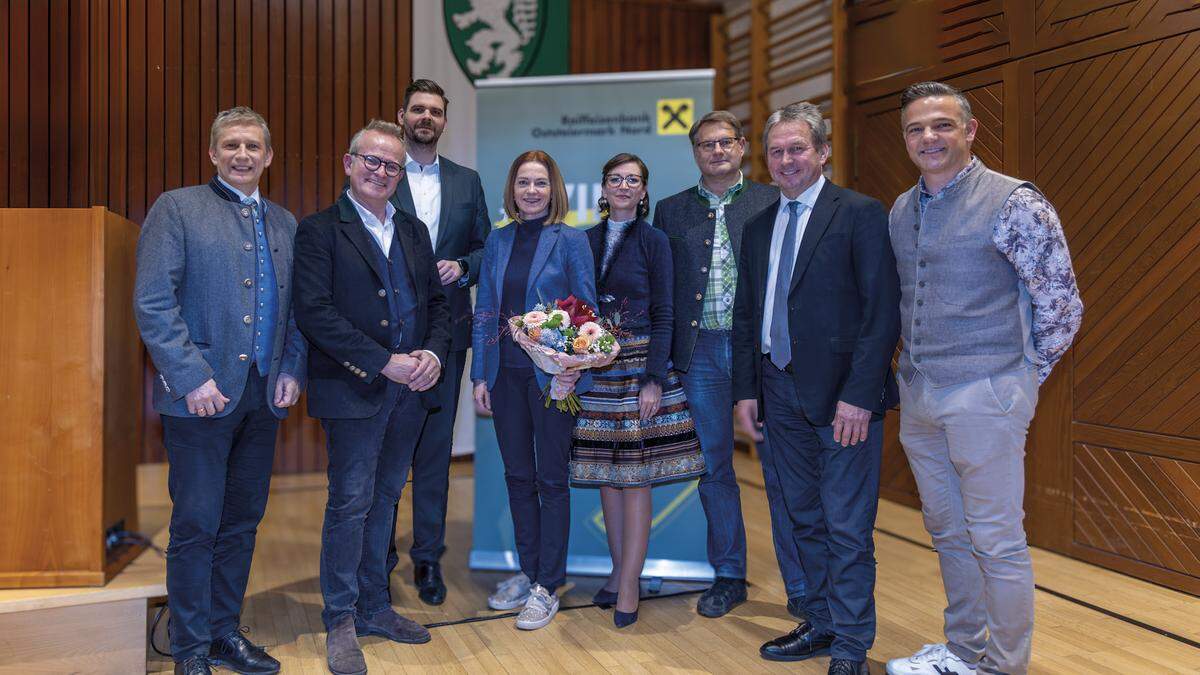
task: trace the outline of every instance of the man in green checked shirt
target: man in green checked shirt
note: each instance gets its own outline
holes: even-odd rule
[[[732,463],[733,441],[731,343],[733,308],[737,282],[737,262],[744,224],[761,211],[778,205],[778,189],[745,179],[740,169],[747,144],[739,118],[726,111],[714,111],[697,120],[688,134],[701,178],[697,185],[658,202],[654,211],[654,225],[668,233],[675,272],[674,289],[675,312],[672,352],[673,367],[680,372],[709,473],[699,480],[699,495],[707,520],[707,554],[716,576],[715,584],[700,597],[696,610],[705,617],[720,617],[746,599],[746,541],[739,491]],[[776,550],[789,598],[789,609],[804,597],[803,576],[769,447],[760,442],[759,449],[771,511]]]

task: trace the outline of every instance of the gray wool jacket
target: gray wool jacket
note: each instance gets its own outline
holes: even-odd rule
[[[185,395],[211,378],[229,400],[221,417],[237,407],[253,362],[254,326],[246,320],[254,311],[255,289],[250,281],[255,275],[254,228],[250,210],[219,195],[215,188],[208,184],[171,190],[159,196],[148,214],[139,235],[133,309],[142,339],[157,370],[153,398],[155,410],[162,415],[189,417]],[[273,405],[275,382],[280,372],[288,373],[304,384],[307,346],[294,321],[291,305],[293,246],[297,223],[293,215],[281,206],[262,198],[265,209],[265,229],[276,276],[278,307],[266,402],[277,417],[284,418],[288,412]]]

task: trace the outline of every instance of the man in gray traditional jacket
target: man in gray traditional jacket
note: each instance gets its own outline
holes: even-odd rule
[[[900,98],[903,133],[909,156],[922,174],[916,186],[899,197],[891,210],[889,228],[901,283],[902,351],[899,358],[900,436],[921,495],[924,520],[938,554],[948,605],[945,611],[946,644],[929,645],[913,656],[889,661],[887,673],[909,675],[985,673],[1023,674],[1029,667],[1033,621],[1033,574],[1023,526],[1024,446],[1041,384],[1070,346],[1082,318],[1082,307],[1063,230],[1054,208],[1033,184],[992,171],[970,152],[979,125],[961,92],[943,83],[926,82],[910,86]]]
[[[171,643],[176,673],[202,675],[219,665],[243,673],[274,673],[281,665],[238,631],[257,527],[265,511],[279,421],[299,397],[305,377],[306,345],[291,316],[293,241],[298,224],[290,212],[260,195],[258,182],[273,157],[266,120],[249,108],[238,107],[219,113],[211,126],[209,156],[217,172],[207,184],[171,190],[158,198],[145,219],[138,242],[134,310],[142,339],[157,370],[153,407],[161,415],[169,468],[169,489],[173,501],[166,569]]]

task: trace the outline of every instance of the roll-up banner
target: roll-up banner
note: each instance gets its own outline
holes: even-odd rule
[[[586,229],[597,222],[602,164],[619,152],[635,153],[648,165],[650,204],[698,182],[698,175],[687,134],[693,121],[711,110],[712,69],[676,71],[477,80],[477,163],[495,226],[505,226],[503,190],[511,162],[522,152],[540,148],[553,157],[562,171],[570,203],[567,224]],[[706,556],[706,521],[698,496],[696,480],[654,487],[650,546],[643,576],[670,579],[711,580],[714,574]],[[476,431],[474,524],[470,565],[473,569],[516,570],[518,566],[503,470],[491,418],[479,418]],[[598,488],[571,488],[572,519],[567,569],[569,574],[607,575],[611,568]]]

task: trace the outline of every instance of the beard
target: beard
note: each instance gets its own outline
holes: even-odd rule
[[[404,126],[405,137],[413,144],[425,146],[434,145],[438,142],[441,134],[434,128],[430,126],[420,127],[413,127],[406,123]]]

